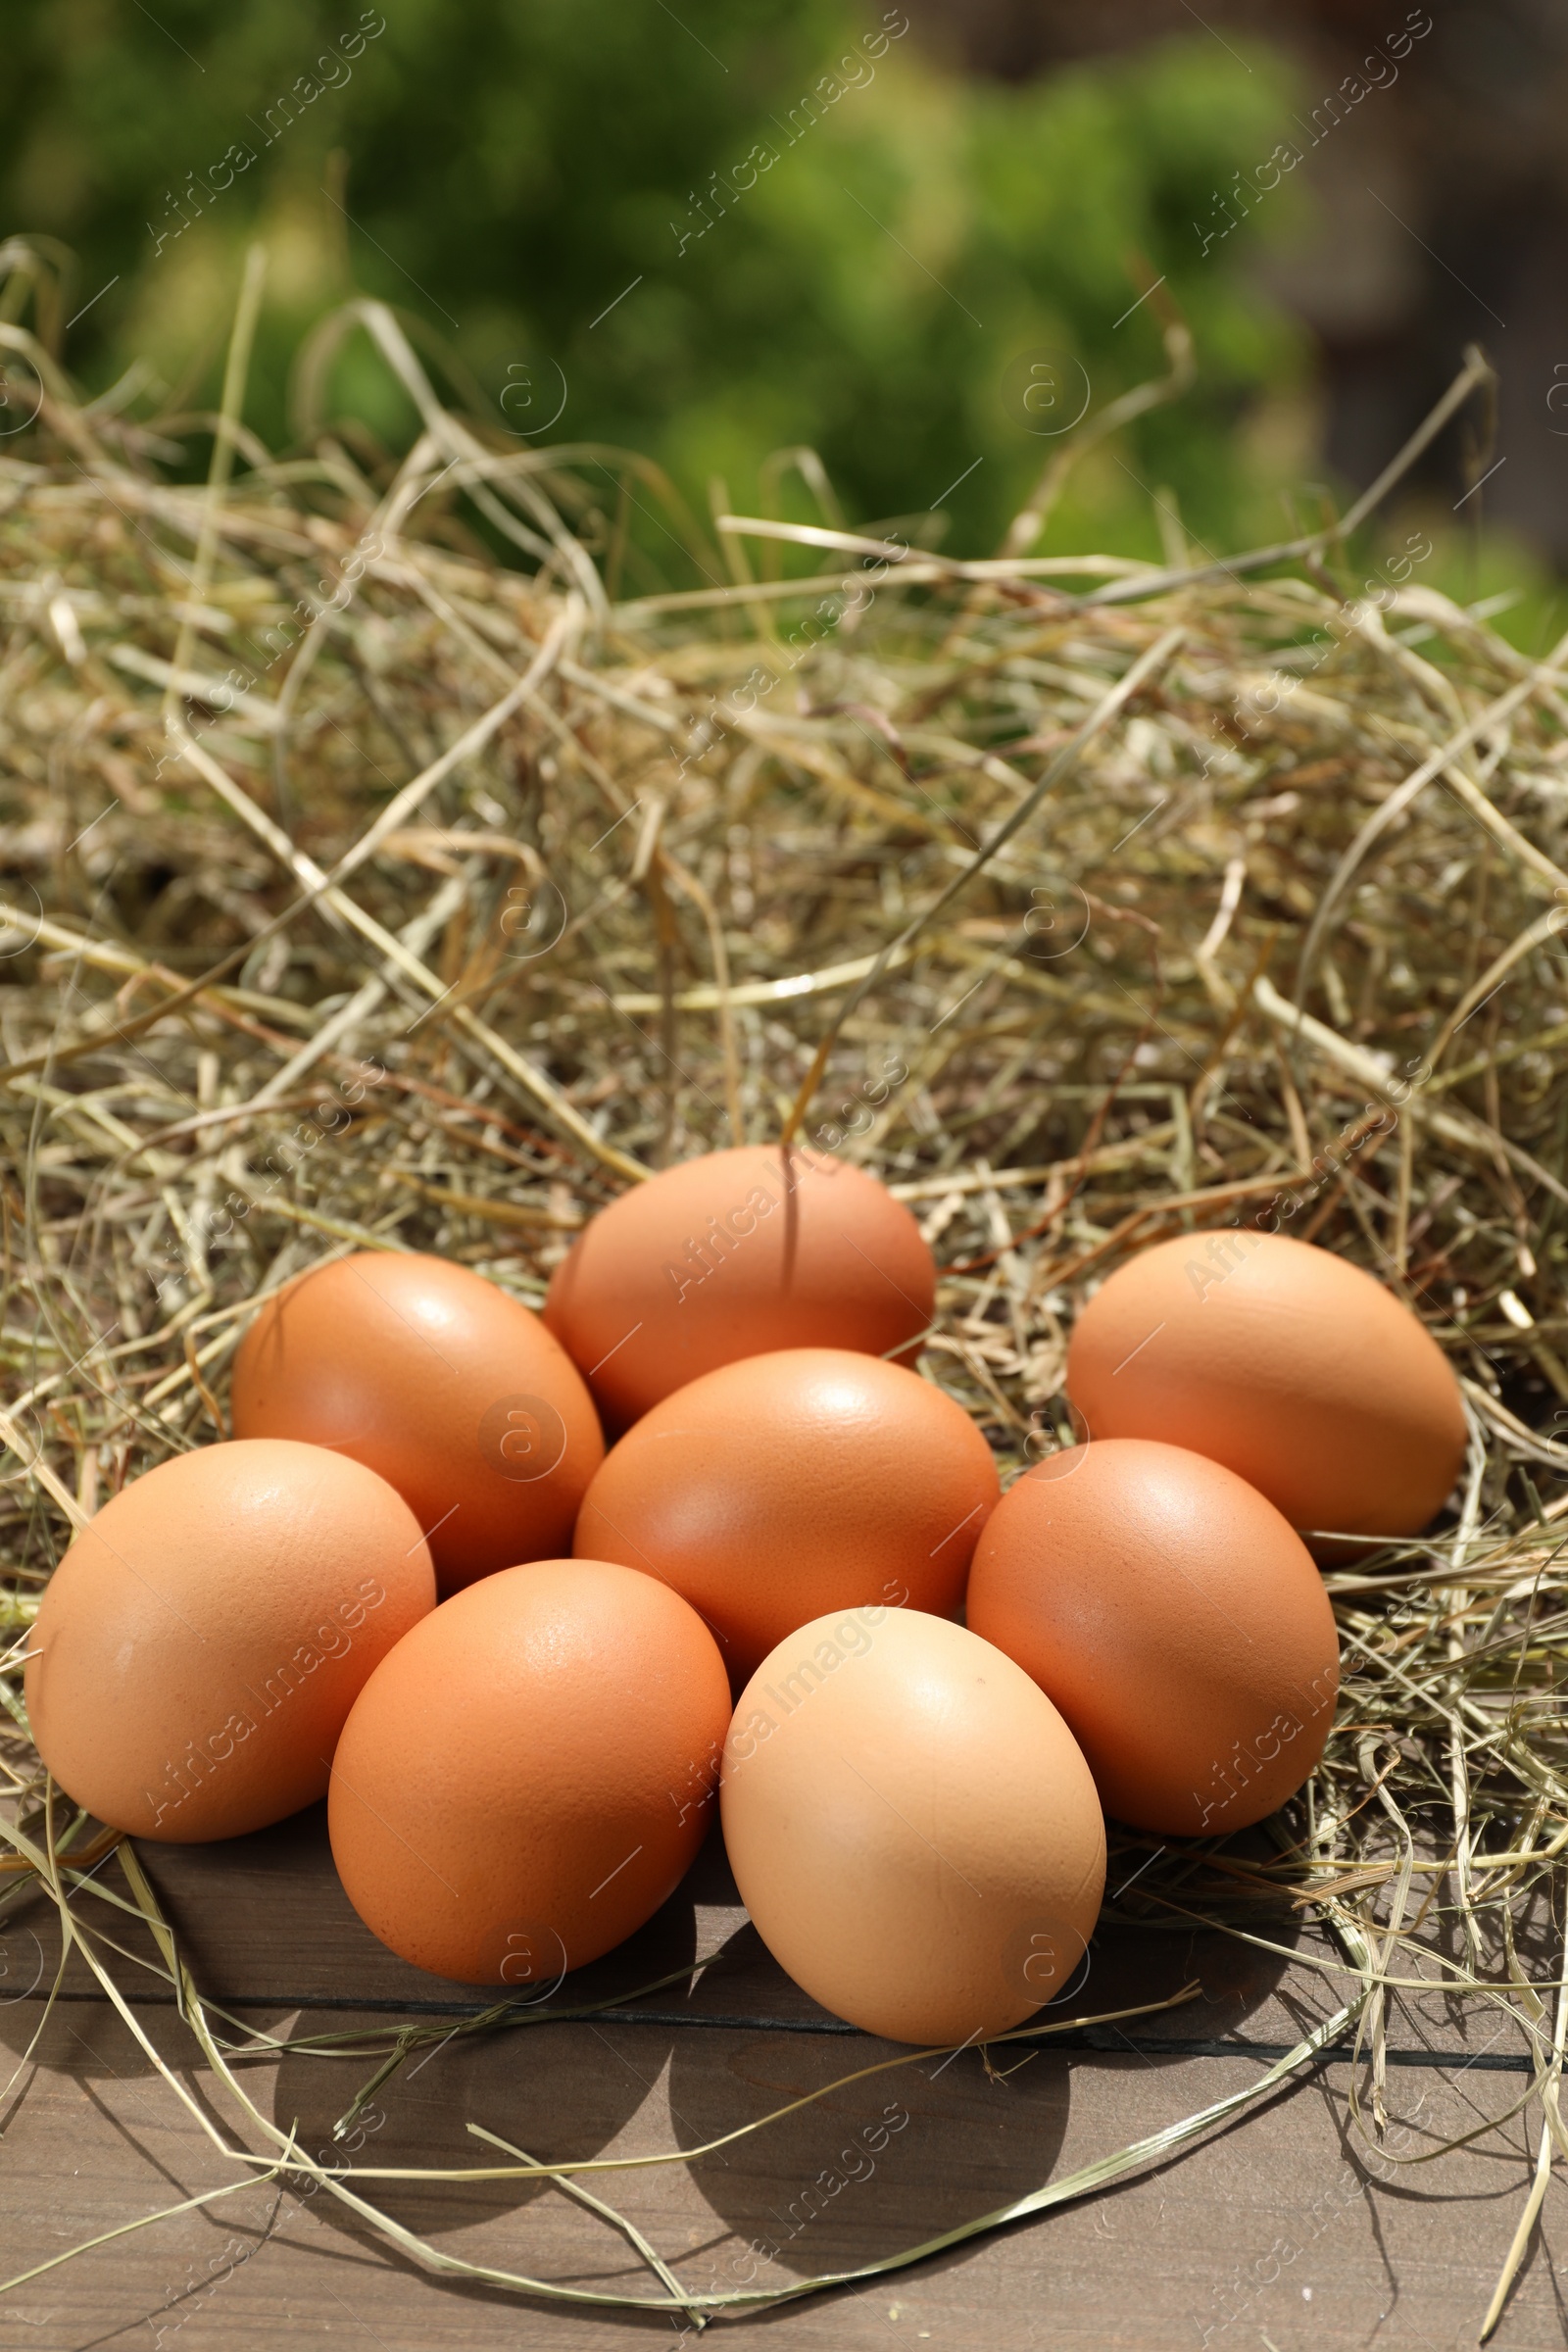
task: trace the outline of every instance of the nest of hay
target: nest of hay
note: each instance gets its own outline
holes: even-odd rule
[[[578,1224],[668,1159],[789,1131],[873,1168],[917,1213],[945,1270],[923,1367],[972,1412],[1009,1474],[1073,1435],[1060,1390],[1066,1334],[1087,1292],[1130,1252],[1185,1227],[1280,1225],[1363,1263],[1421,1315],[1461,1374],[1474,1431],[1467,1476],[1434,1531],[1331,1571],[1345,1672],[1337,1730],[1267,1861],[1198,1839],[1149,1860],[1116,1916],[1269,1939],[1311,1910],[1344,2005],[1253,2090],[973,2227],[1083,2193],[1204,2128],[1354,2027],[1379,2132],[1389,2014],[1417,1984],[1502,2009],[1533,2049],[1543,2155],[1508,2275],[1521,2254],[1555,2143],[1564,2013],[1557,1887],[1568,1843],[1568,1760],[1557,1694],[1564,1617],[1566,985],[1556,935],[1568,887],[1568,709],[1562,676],[1423,583],[1418,532],[1367,576],[1338,527],[1227,565],[1028,557],[961,564],[882,536],[727,516],[701,532],[655,470],[614,451],[506,446],[441,408],[388,313],[359,314],[422,412],[417,444],[396,461],[331,433],[280,463],[239,427],[236,366],[207,487],[170,477],[180,443],[80,403],[20,328],[2,332],[39,395],[37,426],[0,457],[0,1121],[4,1125],[5,1570],[11,1904],[47,1889],[63,1907],[89,1854],[27,1747],[17,1667],[40,1591],[76,1523],[161,1457],[225,1434],[225,1372],[254,1306],[306,1264],[357,1248],[441,1251],[535,1304]],[[127,1845],[123,1873],[198,2039],[235,2096],[251,2168],[374,2200],[374,2172],[323,2173],[248,2106],[242,2063],[280,2045],[203,2005]],[[648,2250],[653,2306],[699,2318],[777,2294],[695,2295]],[[418,2030],[290,2044],[398,2061]]]

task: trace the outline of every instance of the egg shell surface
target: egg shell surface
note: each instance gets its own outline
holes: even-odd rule
[[[813,1348],[754,1355],[705,1375],[657,1404],[612,1446],[586,1494],[574,1541],[576,1551],[645,1569],[684,1594],[712,1630],[736,1687],[794,1628],[826,1611],[885,1600],[942,1615],[957,1615],[974,1544],[1001,1492],[992,1449],[964,1409],[942,1390],[904,1367],[849,1350]]]
[[[35,1623],[24,1692],[35,1741],[53,1776],[73,1798],[109,1826],[157,1841],[195,1842],[237,1836],[280,1819],[325,1794],[333,1749],[352,1704],[376,1664],[436,1603],[432,1564],[416,1521],[395,1490],[359,1462],[294,1441],[253,1440],[219,1444],[166,1460],[110,1499],[70,1546],[46,1587]]]
[[[1069,1346],[1065,1386],[1092,1441],[1138,1437],[1184,1446],[1223,1463],[1266,1495],[1298,1531],[1379,1536],[1416,1534],[1428,1525],[1450,1491],[1464,1458],[1466,1427],[1458,1384],[1441,1348],[1413,1314],[1367,1272],[1328,1251],[1283,1236],[1230,1229],[1175,1237],[1141,1252],[1109,1277],[1077,1318]]]
[[[829,1155],[793,1147],[749,1147],[710,1153],[670,1168],[619,1198],[587,1226],[552,1278],[544,1318],[588,1378],[609,1425],[622,1430],[665,1396],[712,1369],[756,1354],[805,1347],[842,1347],[881,1357],[915,1342],[932,1320],[935,1262],[910,1213],[870,1174]]]
[[[1265,1818],[1305,1782],[1322,1752],[1339,1692],[1338,1639],[1331,1605],[1308,1549],[1274,1506],[1231,1471],[1196,1452],[1151,1441],[1107,1439],[1068,1448],[1036,1465],[1010,1488],[980,1540],[968,1584],[967,1624],[1019,1664],[1054,1701],[1079,1740],[1108,1814],[1136,1827],[1167,1834],[1214,1836]]]
[[[441,1976],[479,1984],[550,1984],[624,1940],[675,1890],[707,1830],[729,1709],[728,1685],[712,1638],[685,1602],[655,1580],[616,1564],[582,1559],[525,1564],[482,1580],[446,1601],[389,1655],[366,1687],[338,1743],[329,1800],[331,1850],[348,1895],[367,1927],[407,1961]]]
[[[1098,1917],[1105,1869],[1104,1827],[1091,1773],[1060,1714],[1022,1670],[971,1631],[918,1611],[874,1606],[816,1618],[771,1651],[742,1694],[725,1743],[721,1800],[724,1838],[737,1885],[765,1945],[795,1981],[825,2008],[873,2034],[930,2045],[1004,2032],[1068,1989]]]
[[[529,1308],[475,1273],[430,1254],[367,1251],[304,1272],[262,1309],[237,1352],[231,1403],[236,1436],[289,1438],[327,1447],[361,1461],[399,1490],[426,1532],[443,1594],[501,1568],[564,1552],[583,1494],[604,1453],[603,1437],[587,1388],[565,1352]]]

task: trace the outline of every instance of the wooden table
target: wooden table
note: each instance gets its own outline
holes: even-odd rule
[[[1367,2158],[1347,2114],[1351,2068],[1342,2059],[1317,2066],[1199,2145],[1106,2192],[883,2278],[714,2328],[783,2351],[1027,2346],[1295,2352],[1297,2346],[1471,2346],[1521,2209],[1529,2162],[1522,2121],[1429,2165]],[[694,2165],[593,2178],[694,2288],[790,2279],[864,2262],[941,2231],[1244,2085],[1341,1997],[1303,1936],[1290,1964],[1208,1933],[1105,1933],[1075,2013],[1149,2000],[1197,1976],[1204,1997],[1166,2014],[1037,2050],[1006,2080],[991,2080],[977,2051],[873,2078]],[[463,2164],[485,2160],[470,2120],[544,2157],[695,2146],[892,2050],[827,2019],[766,1958],[711,1841],[682,1891],[641,1935],[556,1997],[609,1998],[699,1957],[702,1977],[596,2018],[462,2039],[408,2066],[380,2094],[363,2161]],[[513,2346],[579,2352],[680,2339],[676,2319],[546,2304],[433,2277],[387,2248],[331,2198],[253,2183],[215,2208],[186,2213],[84,2255],[0,2299],[0,2347],[64,2352],[125,2344],[202,2352],[329,2340],[412,2352]],[[74,1965],[65,1997],[6,2096],[0,2177],[7,2277],[91,2236],[234,2178],[85,1971]],[[456,2022],[477,2005],[459,1988],[405,1968],[359,1925],[332,1876],[320,1808],[268,1833],[217,1848],[139,1848],[205,1992],[270,2030],[306,2033],[417,2011]],[[550,2185],[388,2187],[386,2207],[442,2248],[555,2281],[659,2291],[615,2230]],[[1438,1998],[1399,2019],[1391,2076],[1392,2154],[1408,2159],[1512,2106],[1526,2083],[1522,2038],[1491,2014],[1461,2021]],[[369,2066],[292,2054],[245,2069],[256,2105],[318,2150]],[[5,1922],[0,2029],[18,2062],[37,2029],[58,1944],[52,1907],[40,1899]],[[1565,2313],[1552,2248],[1563,2242],[1556,2186],[1497,2340],[1503,2352],[1563,2344]],[[215,2114],[225,2112],[163,1986],[135,2006],[144,2030]]]

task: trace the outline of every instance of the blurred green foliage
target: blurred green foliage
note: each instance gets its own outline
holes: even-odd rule
[[[813,445],[852,518],[901,518],[934,538],[949,484],[952,545],[987,551],[1054,449],[1003,390],[1009,361],[1046,351],[1066,389],[1086,371],[1091,410],[1164,369],[1159,306],[1172,301],[1194,331],[1198,386],[1111,441],[1076,474],[1044,544],[1158,549],[1161,496],[1198,541],[1223,548],[1281,529],[1280,486],[1306,461],[1301,339],[1250,282],[1247,257],[1301,201],[1289,182],[1206,259],[1194,221],[1212,218],[1215,190],[1268,155],[1290,109],[1289,69],[1265,48],[1240,58],[1204,33],[1013,88],[969,81],[923,56],[898,9],[871,15],[830,0],[510,0],[241,1],[219,13],[197,0],[28,0],[11,10],[0,125],[5,226],[72,249],[66,363],[90,387],[106,388],[139,356],[152,365],[134,413],[198,407],[214,399],[243,246],[259,234],[269,249],[268,297],[246,414],[274,446],[289,439],[288,364],[307,325],[358,289],[423,322],[422,347],[454,395],[514,429],[566,403],[547,438],[625,444],[661,459],[699,505],[716,474],[738,507],[769,494],[760,463],[778,447]],[[413,423],[385,370],[357,337],[333,371],[332,401],[396,445]]]

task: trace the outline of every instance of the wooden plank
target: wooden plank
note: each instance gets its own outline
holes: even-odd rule
[[[1368,2169],[1348,2132],[1348,2068],[1324,2067],[1197,2150],[1110,2193],[871,2284],[728,2324],[745,2335],[808,2351],[888,2345],[1225,2347],[1472,2342],[1522,2201],[1529,2157],[1520,2125],[1426,2167],[1406,2161],[1509,2107],[1524,2082],[1499,2067],[1520,2045],[1486,2019],[1475,2063],[1392,2068],[1393,2148]],[[766,2132],[688,2165],[594,2177],[695,2288],[776,2282],[875,2259],[1006,2200],[1256,2079],[1262,2059],[1215,2047],[1290,2042],[1336,1998],[1323,1977],[1210,1934],[1106,1934],[1080,2007],[1113,2007],[1200,1977],[1203,2000],[1127,2029],[1143,2047],[1041,2048],[1002,2082],[970,2051],[842,2089]],[[556,2158],[688,2149],[894,2050],[831,2021],[774,1968],[740,1910],[719,1847],[710,1843],[682,1892],[641,1936],[554,1997],[621,1996],[664,1970],[706,1960],[701,1978],[586,2024],[538,2024],[421,2055],[379,2094],[360,2161],[461,2166],[487,2159],[470,2121]],[[0,2345],[73,2352],[122,2337],[190,2352],[331,2335],[398,2348],[602,2347],[678,2337],[670,2319],[558,2308],[428,2277],[330,2200],[255,2184],[205,2214],[186,2214],[80,2258],[0,2301]],[[0,2211],[7,2273],[235,2176],[79,1969],[5,2108]],[[140,1848],[207,1991],[273,2030],[382,2024],[414,2003],[458,2020],[482,1997],[404,1967],[362,1929],[332,1877],[319,1811],[224,1848]],[[447,2251],[582,2286],[660,2291],[617,2234],[554,2190],[515,2183],[387,2185],[385,2208]],[[243,2068],[260,2111],[319,2151],[369,2064],[293,2052]],[[0,2038],[20,2060],[41,2019],[39,1991],[18,1996],[51,1949],[49,1909],[37,1902],[6,1928]],[[1563,2340],[1549,2254],[1556,2205],[1549,2199],[1544,2231],[1498,2340],[1503,2350]],[[136,2009],[155,2045],[183,2070],[192,2044],[165,1997]],[[1393,2035],[1410,2053],[1459,2039],[1438,2004]],[[197,2067],[186,2077],[217,2118],[228,2103]]]
[[[213,1997],[268,2011],[341,2002],[453,2015],[487,2004],[492,1996],[412,1969],[383,1947],[357,1919],[332,1869],[321,1805],[253,1837],[206,1846],[137,1845],[203,1988]],[[1160,1999],[1196,1979],[1204,1996],[1188,2006],[1125,2028],[1134,2040],[1173,2038],[1200,2043],[1239,2038],[1286,2047],[1341,2002],[1353,1984],[1326,1936],[1312,1926],[1269,1924],[1266,1936],[1295,1947],[1294,1963],[1177,1920],[1168,1931],[1101,1930],[1089,1978],[1068,1988],[1073,2009],[1106,2010]],[[572,1977],[555,1997],[562,2003],[618,1996],[674,1970],[702,1963],[704,1972],[688,1992],[677,1986],[649,2000],[655,2010],[838,2026],[772,1962],[747,1920],[715,1830],[674,1898],[643,1931],[599,1964]],[[1391,2042],[1449,2049],[1478,2048],[1497,2032],[1495,2012],[1460,2009],[1436,1990],[1402,2002]],[[15,1984],[58,1956],[58,1939],[47,1906],[35,1903],[0,1944]],[[1544,1979],[1555,1971],[1549,1924],[1544,1913],[1534,1929],[1520,1928],[1524,1963]],[[67,1981],[74,1993],[93,1989],[89,1974],[77,1964]],[[1500,2047],[1522,2052],[1523,2040],[1510,2027]],[[1336,1974],[1323,1974],[1312,1962],[1334,1963]]]
[[[1064,2210],[905,2275],[739,2324],[741,2333],[803,2347],[970,2346],[1279,2346],[1470,2342],[1511,2230],[1526,2157],[1516,2125],[1500,2135],[1507,2157],[1472,2151],[1444,2158],[1423,2176],[1367,2173],[1345,2143],[1345,2069],[1297,2086],[1228,2133],[1091,2205]],[[694,2286],[722,2286],[875,2258],[1238,2085],[1255,2068],[1242,2060],[1039,2056],[1005,2082],[991,2082],[972,2051],[942,2071],[906,2069],[888,2084],[837,2094],[770,2135],[690,2169],[599,2178]],[[432,2279],[378,2252],[360,2223],[316,2199],[254,2186],[211,2214],[182,2216],[53,2273],[0,2306],[0,2343],[71,2352],[127,2334],[192,2352],[331,2335],[395,2347],[608,2346],[678,2333],[670,2321],[564,2311]],[[381,2158],[460,2156],[470,2115],[551,2153],[647,2149],[702,2134],[826,2078],[836,2054],[815,2037],[691,2032],[653,2082],[640,2037],[567,2028],[449,2053],[388,2097],[369,2144]],[[102,2005],[78,2005],[10,2109],[4,2241],[19,2264],[223,2179],[225,2170]],[[569,2281],[641,2291],[643,2280],[613,2233],[559,2195],[506,2188],[385,2190],[386,2205],[445,2249]],[[1413,2155],[1506,2105],[1503,2080],[1428,2071],[1405,2101],[1395,2152]],[[260,2105],[325,2133],[341,2071],[297,2057],[254,2074]],[[1562,2342],[1549,2254],[1543,2246],[1523,2281],[1501,2341],[1506,2350]]]

